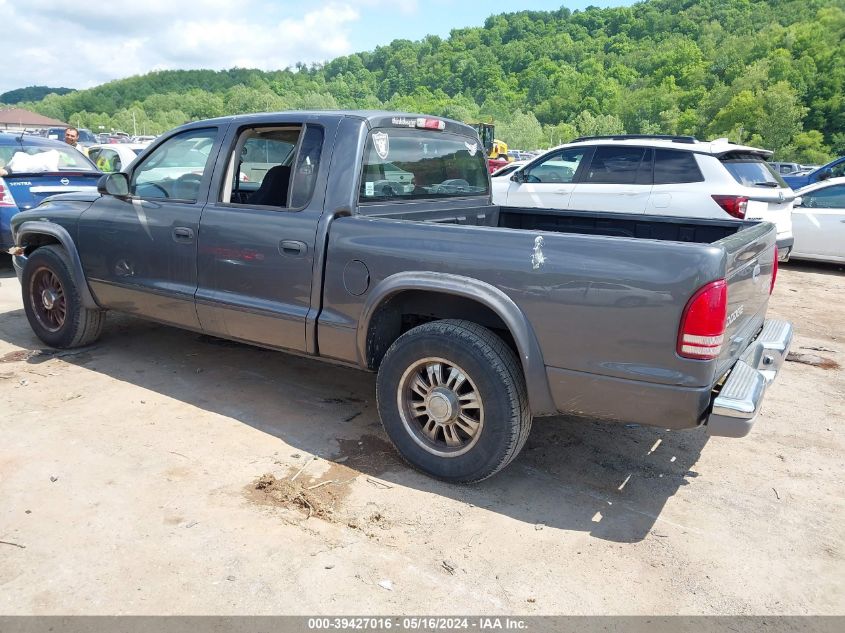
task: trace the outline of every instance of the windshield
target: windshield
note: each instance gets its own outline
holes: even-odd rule
[[[479,196],[489,194],[489,183],[484,152],[477,140],[469,137],[425,130],[386,128],[372,131],[366,146],[359,200],[363,203],[391,200]]]
[[[21,145],[12,145],[0,146],[0,164],[7,172],[16,174],[58,172],[68,171],[77,172],[81,171],[90,172],[96,171],[95,166],[80,152],[68,146],[64,147],[61,143],[55,146],[29,145],[24,141]]]
[[[770,164],[757,157],[748,156],[721,159],[723,164],[737,182],[745,186],[753,186],[777,188],[787,186],[780,176]]]

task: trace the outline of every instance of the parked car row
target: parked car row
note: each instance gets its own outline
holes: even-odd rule
[[[143,135],[131,136],[125,132],[114,132],[94,134],[91,130],[84,128],[77,128],[79,133],[78,144],[86,150],[94,145],[101,144],[133,144],[145,147],[155,140],[156,136],[150,135]],[[51,127],[45,129],[26,131],[25,134],[39,136],[54,140],[64,141],[66,127]]]
[[[624,135],[605,137],[583,137],[528,160],[488,161],[496,205],[723,219],[764,219],[777,225],[780,258],[816,259],[845,262],[845,158],[840,158],[801,177],[797,172],[781,178],[779,167],[792,164],[767,162],[771,151],[733,144],[724,139],[705,143],[689,137]],[[62,169],[42,171],[31,186],[37,194],[75,190],[79,186],[93,186],[88,173],[125,171],[154,137],[139,137],[143,143],[96,143],[85,148],[95,169],[85,162],[85,178],[59,178],[55,175],[68,167],[68,147],[60,140],[43,139],[38,136],[3,134],[0,144],[0,169],[6,167],[16,151],[31,155],[55,149],[62,158]],[[23,185],[7,176],[0,189],[0,233],[7,243],[9,218],[20,208],[29,208],[44,196],[23,195]],[[410,173],[394,171],[384,175],[383,181],[397,191],[412,188]],[[56,138],[65,128],[49,128],[43,135]],[[250,180],[250,175],[241,173],[241,180]],[[521,156],[531,153],[511,150]],[[80,129],[80,140],[88,137]]]
[[[788,175],[804,175],[818,168],[820,165],[806,165],[790,162],[773,162],[769,163],[783,176]]]

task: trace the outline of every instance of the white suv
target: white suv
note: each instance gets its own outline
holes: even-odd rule
[[[770,151],[731,143],[725,138],[706,143],[686,136],[621,135],[605,137],[584,137],[551,150],[533,160],[509,177],[492,179],[494,204],[505,206],[550,208],[722,219],[761,219],[777,225],[777,242],[780,260],[786,260],[793,246],[791,215],[795,194],[766,160],[772,156]]]

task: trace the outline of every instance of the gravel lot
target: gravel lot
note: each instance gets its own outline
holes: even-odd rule
[[[845,368],[824,369],[789,361],[768,393],[762,415],[748,439],[707,438],[703,431],[669,432],[562,418],[537,420],[526,449],[506,471],[474,487],[454,487],[431,480],[400,465],[382,433],[375,409],[372,375],[110,314],[102,340],[92,347],[63,354],[45,350],[29,329],[21,304],[19,284],[6,261],[0,269],[0,430],[0,614],[675,614],[841,614],[845,610],[844,471]],[[794,350],[845,363],[845,273],[840,267],[793,264],[782,267],[769,313],[796,323]]]

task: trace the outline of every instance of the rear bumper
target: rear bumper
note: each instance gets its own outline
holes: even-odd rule
[[[758,415],[767,386],[774,380],[787,355],[793,336],[793,327],[789,322],[772,320],[767,320],[759,336],[745,351],[729,373],[719,393],[714,400],[711,412],[706,423],[708,434],[713,436],[744,437],[749,433]]]
[[[626,423],[634,423],[674,430],[694,428],[706,424],[708,434],[716,436],[741,437],[748,434],[759,410],[766,386],[774,379],[786,356],[793,336],[793,328],[789,322],[767,320],[758,336],[748,347],[728,374],[718,395],[714,399],[714,387],[687,387],[652,383],[598,375],[552,367],[545,367],[550,389],[557,410],[564,414],[573,414],[587,418]]]
[[[788,261],[791,252],[794,246],[794,237],[791,236],[787,237],[779,237],[776,242],[778,250],[778,260],[783,262]]]

